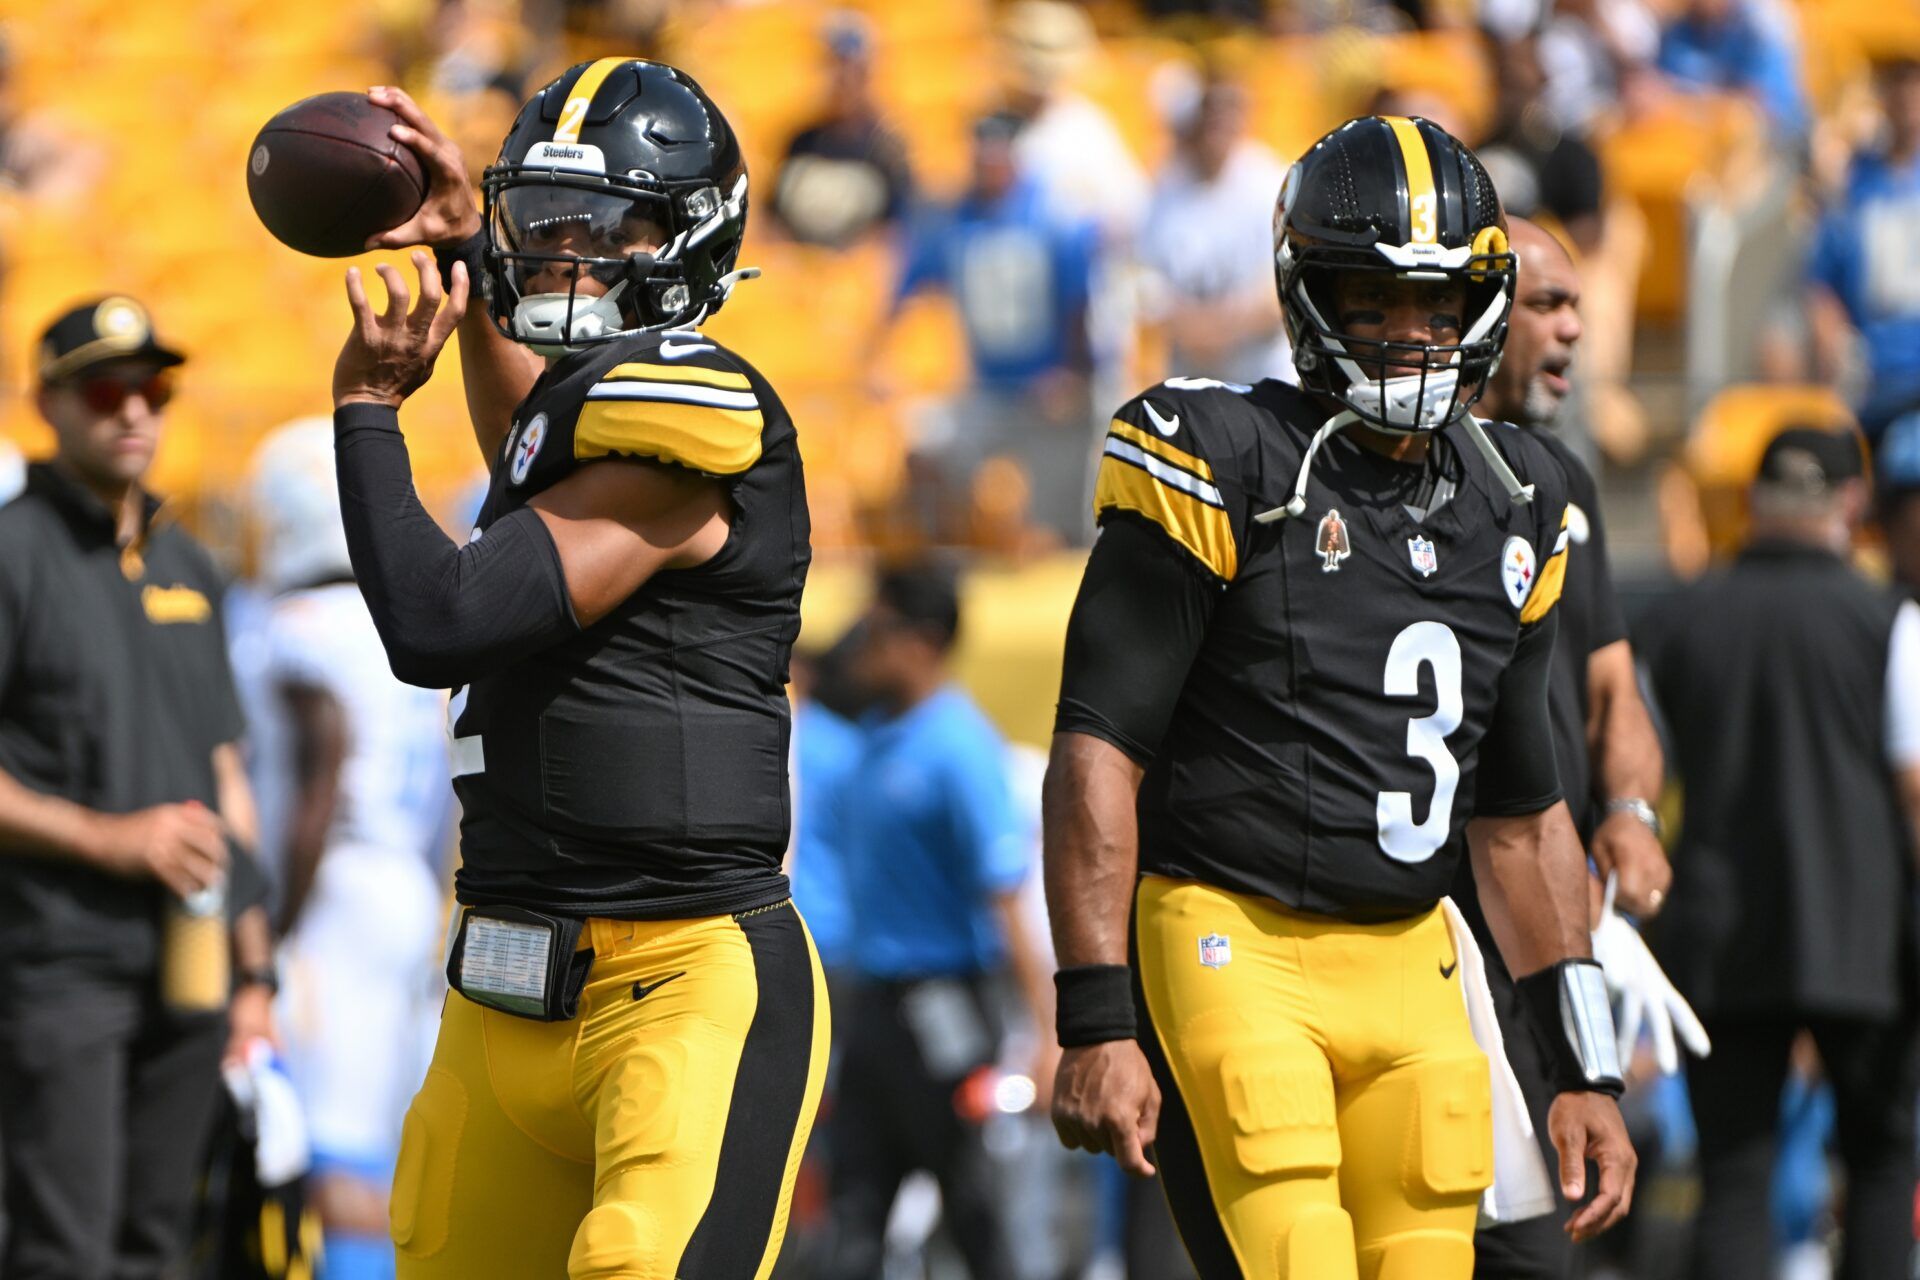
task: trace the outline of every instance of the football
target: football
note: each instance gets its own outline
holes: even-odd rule
[[[260,220],[277,239],[299,252],[322,257],[344,257],[362,253],[369,237],[404,223],[420,208],[426,194],[426,176],[415,153],[388,136],[399,117],[357,92],[328,92],[296,102],[271,118],[256,136],[249,153],[247,183],[252,206]]]

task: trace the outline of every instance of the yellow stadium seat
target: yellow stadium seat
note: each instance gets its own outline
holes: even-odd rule
[[[1747,493],[1766,447],[1781,430],[1791,426],[1807,426],[1839,432],[1856,432],[1855,420],[1845,401],[1831,388],[1815,385],[1750,384],[1726,388],[1706,405],[1683,451],[1686,469],[1696,485],[1710,545],[1716,557],[1733,553],[1745,535]]]

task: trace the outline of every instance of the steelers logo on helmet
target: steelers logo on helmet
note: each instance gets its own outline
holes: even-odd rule
[[[526,102],[483,181],[486,230],[487,301],[492,319],[504,334],[550,357],[641,332],[695,326],[723,305],[736,281],[756,273],[735,269],[747,213],[747,175],[738,139],[720,111],[691,78],[676,68],[640,59],[608,58],[572,67]]]
[[[1375,116],[1351,120],[1320,139],[1289,172],[1276,212],[1276,280],[1303,388],[1336,400],[1355,420],[1382,431],[1410,433],[1436,430],[1464,416],[1480,395],[1504,340],[1513,291],[1514,260],[1506,242],[1504,215],[1491,181],[1472,151],[1437,125],[1421,118]],[[1432,309],[1427,334],[1396,338],[1375,321],[1387,301]]]

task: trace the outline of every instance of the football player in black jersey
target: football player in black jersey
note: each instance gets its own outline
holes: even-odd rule
[[[809,554],[808,516],[794,429],[772,388],[750,365],[696,328],[729,295],[746,214],[746,176],[737,139],[719,110],[687,75],[659,63],[613,58],[572,67],[526,103],[486,177],[483,231],[456,147],[398,90],[373,91],[405,121],[394,136],[422,154],[432,181],[421,215],[377,243],[433,245],[452,278],[416,252],[422,296],[414,309],[400,273],[381,267],[389,304],[377,314],[349,271],[355,325],[335,368],[337,465],[353,565],[397,674],[413,683],[451,689],[455,787],[462,804],[461,910],[448,961],[452,987],[432,1066],[406,1119],[390,1214],[400,1276],[750,1280],[768,1275],[781,1244],[794,1177],[817,1104],[828,1039],[824,980],[780,869],[788,835],[786,671]],[[485,505],[464,547],[443,535],[416,498],[396,414],[458,324],[471,414],[493,472]],[[472,280],[484,272],[488,304],[462,319]]]
[[[1672,880],[1652,804],[1662,789],[1663,764],[1661,747],[1643,699],[1613,584],[1597,485],[1587,468],[1551,429],[1571,388],[1567,376],[1582,331],[1579,276],[1566,248],[1539,225],[1514,217],[1508,231],[1518,262],[1514,305],[1501,364],[1476,412],[1532,431],[1568,476],[1569,559],[1559,606],[1550,694],[1557,768],[1571,813],[1603,876],[1617,876],[1617,904],[1643,917],[1656,913]],[[1678,1069],[1674,1030],[1698,1052],[1705,1034],[1630,927],[1610,914],[1595,939],[1595,954],[1608,968],[1608,985],[1647,1013],[1663,1068]],[[1574,1251],[1552,1215],[1512,1223],[1484,1225],[1476,1235],[1475,1280],[1558,1280],[1570,1274]],[[1544,1137],[1554,1089],[1534,1047],[1509,976],[1495,949],[1486,959],[1490,992],[1513,1070],[1539,1135]],[[1495,947],[1478,903],[1470,860],[1462,860],[1452,893],[1483,951]],[[1634,1017],[1620,1027],[1624,1038],[1635,1034]],[[1626,955],[1608,959],[1607,947],[1626,948]]]
[[[1622,1089],[1606,993],[1589,954],[1584,866],[1553,763],[1546,679],[1567,544],[1565,478],[1534,439],[1504,430],[1496,442],[1469,412],[1500,353],[1514,275],[1499,202],[1482,167],[1459,142],[1426,120],[1369,116],[1320,140],[1287,175],[1276,212],[1276,273],[1303,389],[1174,378],[1122,407],[1105,442],[1096,501],[1102,526],[1073,615],[1046,798],[1046,879],[1058,954],[1060,1068],[1053,1113],[1062,1137],[1145,1174],[1157,1162],[1188,1250],[1203,1278],[1466,1280],[1478,1205],[1494,1176],[1491,1070],[1470,1026],[1463,983],[1479,966],[1470,935],[1441,901],[1470,846],[1496,938],[1538,1023],[1557,1091],[1551,1122],[1563,1191],[1582,1199],[1586,1158],[1599,1165],[1597,1193],[1568,1223],[1576,1237],[1602,1231],[1628,1209],[1635,1161],[1613,1098]],[[1552,1207],[1543,1180],[1526,1207]]]

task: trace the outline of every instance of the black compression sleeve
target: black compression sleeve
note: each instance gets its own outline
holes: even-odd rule
[[[1104,739],[1144,766],[1157,753],[1221,589],[1188,554],[1152,525],[1128,513],[1110,512],[1091,554],[1068,626],[1062,687],[1054,730],[1085,733]]]
[[[423,508],[413,486],[409,458],[393,408],[355,403],[335,410],[336,456],[342,512],[353,569],[398,679],[427,688],[454,688],[578,632],[556,546],[539,515],[524,507],[492,523],[482,538],[459,547]]]
[[[1501,677],[1494,717],[1480,745],[1478,755],[1478,789],[1475,808],[1476,815],[1502,817],[1539,813],[1562,797],[1555,759],[1549,700],[1549,676],[1558,621],[1558,609],[1523,630],[1510,663]]]

